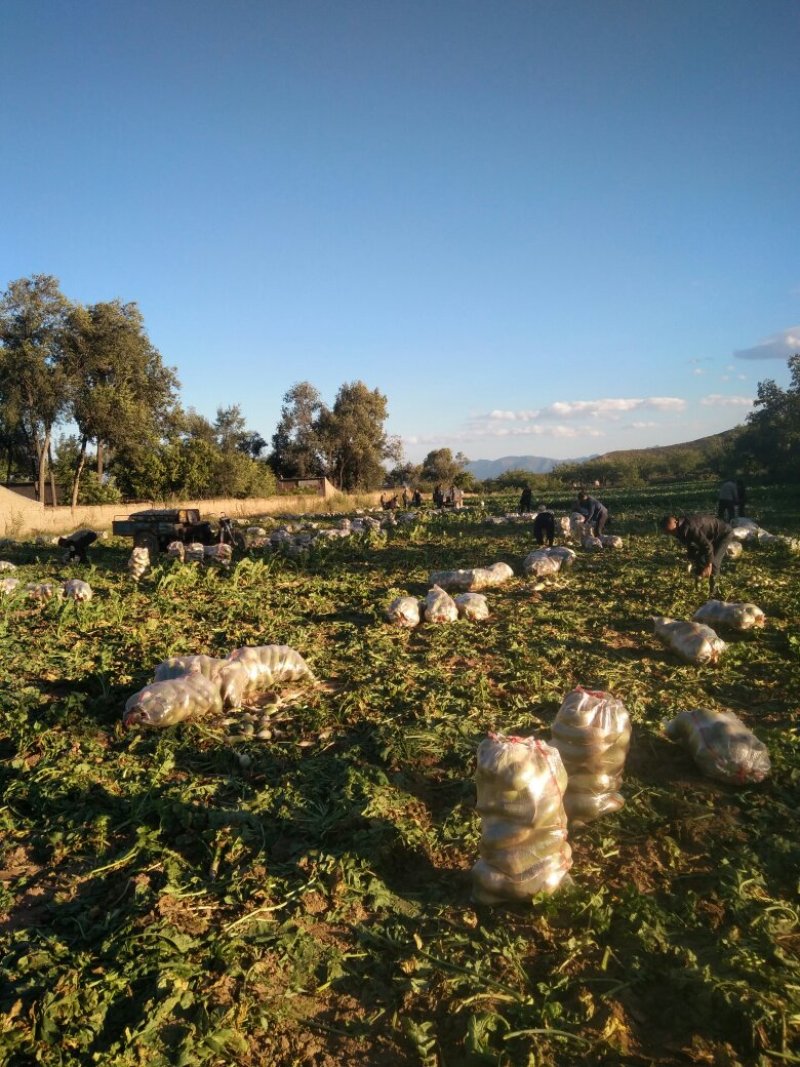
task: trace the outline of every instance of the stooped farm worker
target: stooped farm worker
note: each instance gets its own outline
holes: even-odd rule
[[[662,531],[674,537],[685,546],[696,578],[709,578],[709,591],[712,598],[716,592],[721,562],[725,558],[726,550],[733,537],[733,532],[730,526],[720,519],[709,515],[695,514],[680,519],[671,514],[664,517],[661,523]]]
[[[532,490],[530,486],[525,486],[522,490],[520,498],[518,510],[519,514],[523,514],[530,513],[532,509]]]
[[[544,505],[537,505],[537,513],[533,525],[533,531],[537,544],[541,546],[547,541],[548,546],[552,546],[554,541],[555,531],[555,517],[553,512]]]
[[[737,504],[739,503],[739,495],[736,481],[728,480],[722,484],[719,490],[717,515],[718,519],[729,522],[735,517]]]
[[[578,511],[585,516],[587,528],[597,537],[602,536],[604,528],[608,520],[608,510],[601,502],[584,492],[580,492],[578,496]]]
[[[59,537],[57,545],[67,550],[64,555],[64,562],[77,558],[80,563],[88,563],[87,551],[89,546],[97,540],[98,535],[95,531],[87,529],[81,529],[65,537]]]

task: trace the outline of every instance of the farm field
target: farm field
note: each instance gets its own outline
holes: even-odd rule
[[[687,574],[681,547],[655,531],[658,517],[671,507],[709,510],[714,488],[688,485],[604,493],[625,548],[587,555],[543,588],[522,575],[522,560],[534,546],[530,524],[488,525],[481,507],[396,527],[386,535],[332,541],[299,560],[255,551],[227,572],[163,560],[135,587],[125,569],[131,544],[113,539],[92,546],[90,567],[63,566],[56,549],[27,543],[0,549],[24,581],[79,577],[90,581],[96,596],[86,604],[0,600],[0,1064],[21,1065],[365,1065],[541,1067],[572,1064],[707,1064],[716,1067],[800,1063],[800,1029],[800,733],[800,556],[757,544],[723,567],[721,596],[757,603],[769,616],[765,630],[724,635],[729,647],[717,667],[684,665],[653,638],[651,615],[688,619],[706,597]],[[490,909],[472,904],[470,874],[480,835],[473,778],[477,745],[489,730],[547,738],[563,696],[578,684],[621,696],[635,723],[620,811],[571,834],[573,884],[527,906]],[[289,644],[307,659],[319,683],[292,683],[265,695],[253,721],[187,723],[162,731],[122,728],[123,705],[167,656],[200,652],[221,656],[244,644]],[[692,707],[731,708],[769,747],[773,775],[762,784],[736,789],[703,778],[685,750],[663,738],[661,722]],[[517,578],[488,592],[490,619],[400,631],[384,622],[385,605],[401,592],[424,598],[431,570],[509,562]],[[755,489],[750,510],[771,533],[800,532],[800,495]],[[491,497],[488,512],[513,510],[517,498]]]

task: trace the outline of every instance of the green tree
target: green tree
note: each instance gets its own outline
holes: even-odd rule
[[[466,465],[469,461],[463,453],[459,452],[454,456],[450,448],[442,448],[429,452],[422,461],[421,478],[427,483],[449,485],[455,484],[460,475],[464,473]]]
[[[174,409],[178,383],[174,371],[164,366],[161,356],[148,339],[137,304],[114,301],[74,307],[68,313],[63,362],[69,383],[71,415],[79,430],[79,443],[71,489],[72,506],[76,505],[89,442],[95,442],[98,482],[102,483],[106,453],[121,450],[129,454],[137,447],[144,447],[158,440],[167,419]]]
[[[376,389],[371,390],[361,381],[344,384],[340,387],[332,410],[328,412],[323,410],[317,422],[319,437],[326,459],[327,474],[337,488],[346,491],[375,488],[381,485],[385,477],[384,461],[399,461],[401,450],[399,440],[389,437],[384,430],[384,423],[387,417],[387,398]]]
[[[762,473],[771,478],[796,481],[800,478],[798,459],[800,455],[800,353],[796,353],[788,359],[790,383],[787,389],[780,388],[773,379],[768,379],[758,384],[754,410],[747,416],[747,425],[734,441],[733,454],[737,467],[750,473]]]
[[[272,440],[272,451],[268,460],[276,475],[281,478],[302,478],[317,477],[324,473],[325,464],[320,431],[320,421],[329,418],[330,414],[316,388],[309,381],[302,381],[292,386],[284,396],[280,419]]]
[[[69,304],[60,289],[58,279],[49,275],[36,275],[11,282],[0,300],[0,399],[6,424],[24,439],[35,472],[38,498],[43,501],[48,470],[52,455],[52,430],[67,411],[69,400],[68,382],[63,363],[63,345]],[[55,480],[52,484],[55,503]]]

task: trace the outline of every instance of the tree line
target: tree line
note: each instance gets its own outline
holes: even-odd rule
[[[401,459],[400,441],[386,434],[387,397],[361,382],[343,384],[329,408],[309,382],[298,383],[287,394],[269,454],[265,438],[247,426],[239,405],[219,408],[213,421],[180,403],[178,378],[149,339],[139,307],[118,299],[86,305],[67,300],[54,276],[36,275],[11,282],[0,298],[0,444],[5,482],[33,480],[37,498],[44,501],[48,484],[53,502],[67,499],[73,504],[114,502],[121,499],[148,499],[267,496],[276,491],[276,478],[327,477],[339,490],[371,489],[384,483],[387,463]]]

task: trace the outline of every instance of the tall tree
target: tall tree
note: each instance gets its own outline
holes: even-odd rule
[[[119,449],[129,452],[156,440],[174,406],[178,384],[174,371],[164,365],[160,354],[151,343],[146,333],[142,316],[137,304],[114,300],[85,307],[77,306],[69,312],[64,344],[64,365],[70,385],[71,414],[79,430],[79,444],[72,486],[72,507],[77,503],[81,476],[89,442],[95,442],[97,450],[97,476],[102,483],[105,455]]]
[[[323,413],[318,422],[320,437],[327,460],[328,475],[339,489],[346,491],[375,488],[381,484],[387,475],[383,463],[386,459],[399,461],[401,454],[400,442],[395,438],[390,438],[383,429],[387,415],[387,398],[376,389],[371,391],[361,380],[340,386],[332,411]]]
[[[768,379],[758,384],[754,410],[748,415],[746,426],[734,443],[734,456],[739,467],[783,480],[797,480],[800,476],[797,459],[800,454],[800,353],[796,353],[788,359],[790,383],[787,389],[780,388],[774,380]]]
[[[464,454],[460,452],[454,457],[450,448],[441,448],[428,453],[422,462],[422,477],[424,481],[434,484],[445,484],[450,485],[455,483],[464,471],[468,460]]]
[[[272,451],[268,461],[279,478],[303,478],[319,476],[324,471],[320,422],[330,414],[316,388],[309,381],[302,381],[292,386],[284,396],[281,417],[272,440]]]
[[[66,321],[69,305],[60,289],[58,279],[49,275],[35,275],[11,282],[0,300],[0,400],[7,417],[25,439],[35,470],[38,500],[44,500],[53,429],[67,409],[69,396],[62,356]]]

